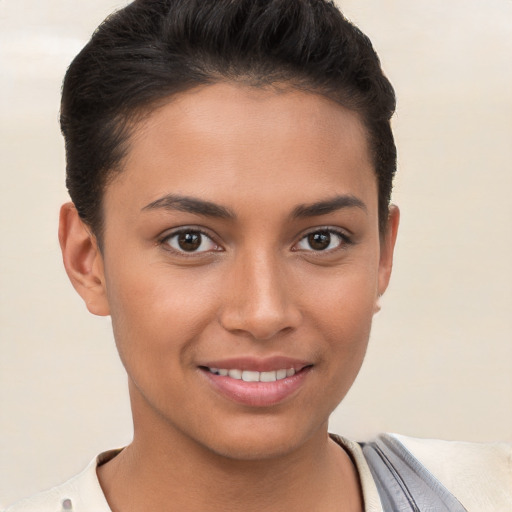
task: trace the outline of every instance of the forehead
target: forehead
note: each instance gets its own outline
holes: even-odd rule
[[[175,96],[137,125],[130,140],[129,149],[121,174],[107,187],[105,201],[109,202],[109,196],[125,194],[141,207],[166,193],[205,195],[205,199],[228,204],[258,194],[269,201],[284,200],[309,203],[314,195],[331,196],[338,193],[355,193],[377,197],[376,181],[367,144],[366,132],[357,114],[320,95],[296,90],[289,87],[257,88],[245,85],[221,83],[197,88]]]

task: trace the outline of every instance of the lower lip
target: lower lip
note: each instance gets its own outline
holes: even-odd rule
[[[240,380],[214,374],[205,369],[201,369],[202,372],[214,388],[224,396],[232,401],[245,405],[253,407],[267,407],[279,404],[297,392],[303,384],[309,373],[311,367],[306,367],[293,376],[271,382],[247,382]]]

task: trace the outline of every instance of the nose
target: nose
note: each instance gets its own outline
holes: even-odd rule
[[[229,272],[225,286],[224,302],[220,314],[220,323],[227,330],[233,333],[249,335],[256,340],[268,340],[278,335],[296,329],[302,320],[302,316],[292,284],[287,278],[287,273],[276,257],[270,254],[259,254],[239,258]]]

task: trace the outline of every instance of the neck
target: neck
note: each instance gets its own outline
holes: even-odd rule
[[[299,446],[275,456],[254,458],[250,460],[228,457],[214,452],[182,432],[170,426],[157,415],[150,423],[147,414],[142,414],[144,423],[134,414],[134,441],[111,461],[98,469],[100,482],[113,512],[135,512],[153,510],[200,512],[213,509],[227,512],[243,510],[247,512],[275,512],[285,510],[311,510],[334,511],[363,510],[357,474],[348,455],[328,437],[326,424]]]

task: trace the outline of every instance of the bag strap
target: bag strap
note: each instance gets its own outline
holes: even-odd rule
[[[384,434],[371,443],[361,443],[364,455],[369,466],[380,496],[384,512],[467,512],[463,505],[407,450],[404,445],[390,435]]]

